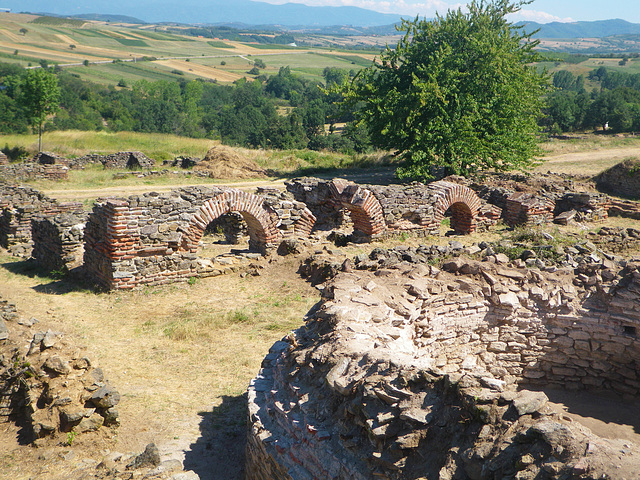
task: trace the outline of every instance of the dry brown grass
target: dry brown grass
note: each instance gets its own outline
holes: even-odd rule
[[[104,369],[107,376],[123,397],[119,407],[122,422],[114,449],[120,451],[141,451],[148,442],[156,441],[161,449],[185,449],[200,437],[198,412],[210,412],[225,396],[240,397],[260,367],[260,363],[271,345],[301,323],[303,316],[319,298],[318,292],[296,274],[298,262],[292,259],[284,259],[264,270],[264,275],[242,278],[237,274],[198,280],[193,285],[183,284],[144,289],[140,291],[96,294],[72,288],[66,283],[26,274],[25,264],[6,256],[0,259],[5,268],[0,269],[0,296],[16,303],[25,316],[33,316],[41,320],[42,327],[64,332],[78,344],[84,344],[91,359]],[[15,478],[11,472],[0,469],[0,478]],[[24,476],[30,475],[29,465],[21,466]],[[242,422],[244,411],[231,412]]]

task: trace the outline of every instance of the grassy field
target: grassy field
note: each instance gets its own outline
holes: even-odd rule
[[[177,35],[161,31],[156,27],[128,26],[89,21],[64,21],[60,19],[30,15],[0,13],[0,61],[19,64],[23,66],[38,65],[42,59],[52,64],[69,65],[63,67],[85,79],[105,85],[116,85],[121,79],[129,83],[142,79],[151,80],[169,80],[181,77],[214,79],[222,83],[231,82],[245,75],[253,63],[252,57],[263,59],[268,66],[264,73],[275,74],[281,66],[290,66],[293,71],[313,80],[320,80],[322,71],[326,66],[350,69],[358,69],[369,64],[373,54],[335,51],[324,48],[303,48],[275,45],[261,45]],[[217,75],[215,71],[198,70],[187,65],[168,67],[163,62],[176,56],[203,65],[214,66],[223,73]],[[158,59],[150,61],[139,61],[144,57]],[[90,62],[88,67],[81,65],[86,61]],[[182,75],[177,75],[174,70],[182,71]],[[219,65],[223,60],[227,65]]]

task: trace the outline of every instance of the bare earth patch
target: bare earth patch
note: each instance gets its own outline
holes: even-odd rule
[[[163,60],[154,62],[186,73],[190,73],[204,78],[221,81],[222,82],[232,82],[244,77],[238,74],[220,69],[211,66],[201,65],[194,62],[189,62],[182,60],[173,59],[171,60]]]

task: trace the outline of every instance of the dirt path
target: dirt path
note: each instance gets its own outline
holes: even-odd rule
[[[545,162],[534,170],[537,172],[547,172],[586,175],[593,176],[605,170],[629,157],[640,157],[640,147],[623,147],[625,148],[599,149],[587,151],[562,154],[542,157]]]
[[[168,192],[174,189],[188,185],[183,183],[174,183],[176,184],[158,185],[135,185],[108,187],[95,189],[62,190],[50,189],[42,189],[42,192],[51,197],[63,201],[81,201],[87,199],[93,199],[102,197],[125,196],[141,194],[154,191],[159,193]],[[190,186],[206,186],[213,187],[215,186],[236,188],[246,191],[251,191],[258,187],[271,187],[284,188],[284,179],[266,180],[262,179],[250,181],[219,183],[189,183]]]

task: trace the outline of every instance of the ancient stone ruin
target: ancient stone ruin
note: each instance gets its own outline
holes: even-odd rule
[[[200,242],[205,231],[221,218],[232,214],[242,219],[241,230],[246,227],[251,250],[264,254],[274,251],[283,241],[288,242],[288,251],[294,241],[306,241],[314,236],[338,229],[352,232],[345,241],[370,241],[409,232],[416,236],[438,235],[444,219],[449,218],[450,227],[455,233],[463,234],[486,230],[501,220],[510,225],[534,225],[553,221],[566,224],[572,221],[602,221],[611,205],[607,196],[595,193],[574,193],[564,187],[539,193],[525,192],[485,183],[476,184],[453,177],[426,185],[418,183],[403,185],[360,185],[341,179],[328,180],[301,178],[286,182],[286,192],[273,189],[259,189],[253,194],[226,188],[187,187],[165,194],[152,193],[126,198],[110,198],[98,200],[91,213],[82,212],[80,204],[61,204],[27,187],[3,186],[0,223],[0,244],[15,254],[29,255],[34,247],[34,258],[46,269],[69,270],[79,265],[79,256],[83,258],[83,269],[90,282],[108,289],[132,288],[187,280],[192,277],[217,275],[223,272],[212,260],[199,257]]]
[[[105,168],[134,169],[141,169],[150,168],[155,165],[155,160],[148,157],[143,153],[138,151],[124,151],[106,155],[96,154],[90,154],[70,160],[70,167],[77,168],[89,164],[101,163]]]
[[[473,479],[632,478],[640,465],[640,447],[627,441],[601,438],[551,407],[543,390],[555,386],[567,390],[612,391],[632,400],[640,393],[638,378],[640,309],[640,263],[583,265],[581,274],[575,278],[573,269],[515,269],[504,256],[486,253],[483,262],[459,258],[445,263],[442,270],[431,265],[404,261],[385,267],[340,273],[323,288],[323,304],[311,311],[305,325],[272,347],[260,372],[249,387],[249,419],[251,426],[247,450],[247,478],[266,479]]]
[[[261,196],[232,189],[195,187],[189,187],[164,195],[152,193],[126,199],[107,199],[96,203],[86,225],[84,262],[85,272],[94,282],[107,288],[133,288],[143,285],[154,285],[186,280],[195,276],[207,276],[216,274],[216,266],[209,261],[198,257],[199,242],[209,224],[224,215],[236,212],[246,221],[250,248],[264,253],[275,248],[283,239],[308,237],[316,220],[309,210],[284,192],[263,191]]]
[[[30,255],[33,245],[31,223],[34,218],[41,216],[52,216],[67,212],[81,212],[82,208],[81,204],[73,202],[65,202],[61,203],[31,188],[13,185],[0,184],[0,245],[14,255]]]

